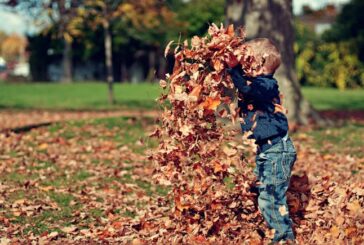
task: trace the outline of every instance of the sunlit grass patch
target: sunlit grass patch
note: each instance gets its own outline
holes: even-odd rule
[[[313,146],[317,149],[324,153],[331,153],[349,154],[355,156],[360,157],[364,156],[363,148],[364,146],[364,125],[360,124],[345,123],[345,124],[339,127],[332,127],[309,131],[308,135],[312,136],[314,140]]]

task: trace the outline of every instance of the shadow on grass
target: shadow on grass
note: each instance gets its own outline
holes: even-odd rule
[[[46,105],[48,104],[39,105],[25,104],[19,103],[8,105],[0,104],[0,110],[37,110],[66,111],[91,111],[114,110],[120,110],[118,109],[127,110],[154,110],[159,108],[158,104],[153,100],[137,100],[117,101],[112,105],[107,104],[107,102],[99,100],[101,101],[96,101],[90,102],[84,105],[60,105],[62,104],[56,105]]]

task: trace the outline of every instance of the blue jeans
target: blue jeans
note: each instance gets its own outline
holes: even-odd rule
[[[260,182],[257,187],[259,191],[258,204],[260,210],[269,227],[275,230],[273,242],[277,242],[281,240],[293,240],[295,239],[292,228],[292,222],[289,216],[286,195],[291,175],[292,168],[296,159],[296,150],[287,134],[285,137],[265,151],[256,155],[256,166],[253,173],[257,176],[257,181]]]

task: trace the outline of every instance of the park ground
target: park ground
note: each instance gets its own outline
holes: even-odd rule
[[[93,83],[80,83],[71,85],[48,84],[29,85],[23,84],[12,85],[0,84],[0,232],[1,244],[12,242],[48,242],[71,243],[84,241],[124,242],[133,238],[131,230],[124,227],[125,221],[135,222],[163,202],[166,213],[172,205],[166,196],[169,187],[152,184],[153,167],[147,156],[158,144],[157,140],[148,137],[155,127],[158,110],[155,100],[160,91],[157,85],[149,84],[133,84],[117,85],[115,93],[118,103],[114,106],[108,106],[106,100],[106,85]],[[312,197],[306,213],[294,217],[298,241],[313,244],[328,239],[335,242],[349,241],[356,245],[363,240],[362,225],[363,196],[364,140],[364,90],[349,91],[315,88],[303,88],[304,94],[321,113],[335,121],[335,125],[323,128],[307,127],[292,133],[292,137],[298,151],[298,159],[293,173],[301,178],[307,176]],[[159,233],[154,227],[147,227],[152,232]],[[340,200],[340,210],[333,209],[337,204]]]

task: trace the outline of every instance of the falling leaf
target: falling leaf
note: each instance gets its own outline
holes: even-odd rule
[[[161,79],[159,83],[160,85],[160,87],[165,88],[167,87],[167,82],[165,80]]]
[[[197,101],[199,99],[202,87],[201,85],[198,85],[195,87],[194,88],[188,96],[189,96],[191,102],[192,101]]]
[[[170,50],[170,47],[174,41],[172,41],[174,40],[170,41],[167,45],[165,49],[164,56],[164,57],[168,57],[167,56]]]
[[[184,125],[180,128],[180,133],[181,131],[182,135],[186,136],[190,134],[192,131],[193,125],[186,125],[188,124]]]
[[[214,69],[218,72],[221,72],[225,67],[223,62],[219,59],[214,59],[216,60],[212,60],[213,65]]]
[[[234,28],[233,24],[230,24],[227,28],[226,33],[231,37],[232,37],[236,34],[234,32]]]
[[[200,37],[196,36],[194,36],[191,40],[191,44],[192,48],[199,48],[201,44],[201,40]]]
[[[283,205],[279,207],[279,213],[283,216],[287,215],[288,214],[288,210],[287,210],[286,206]]]
[[[205,109],[212,110],[216,110],[217,106],[221,104],[220,98],[217,98],[207,97],[205,101],[200,104],[201,107]]]

